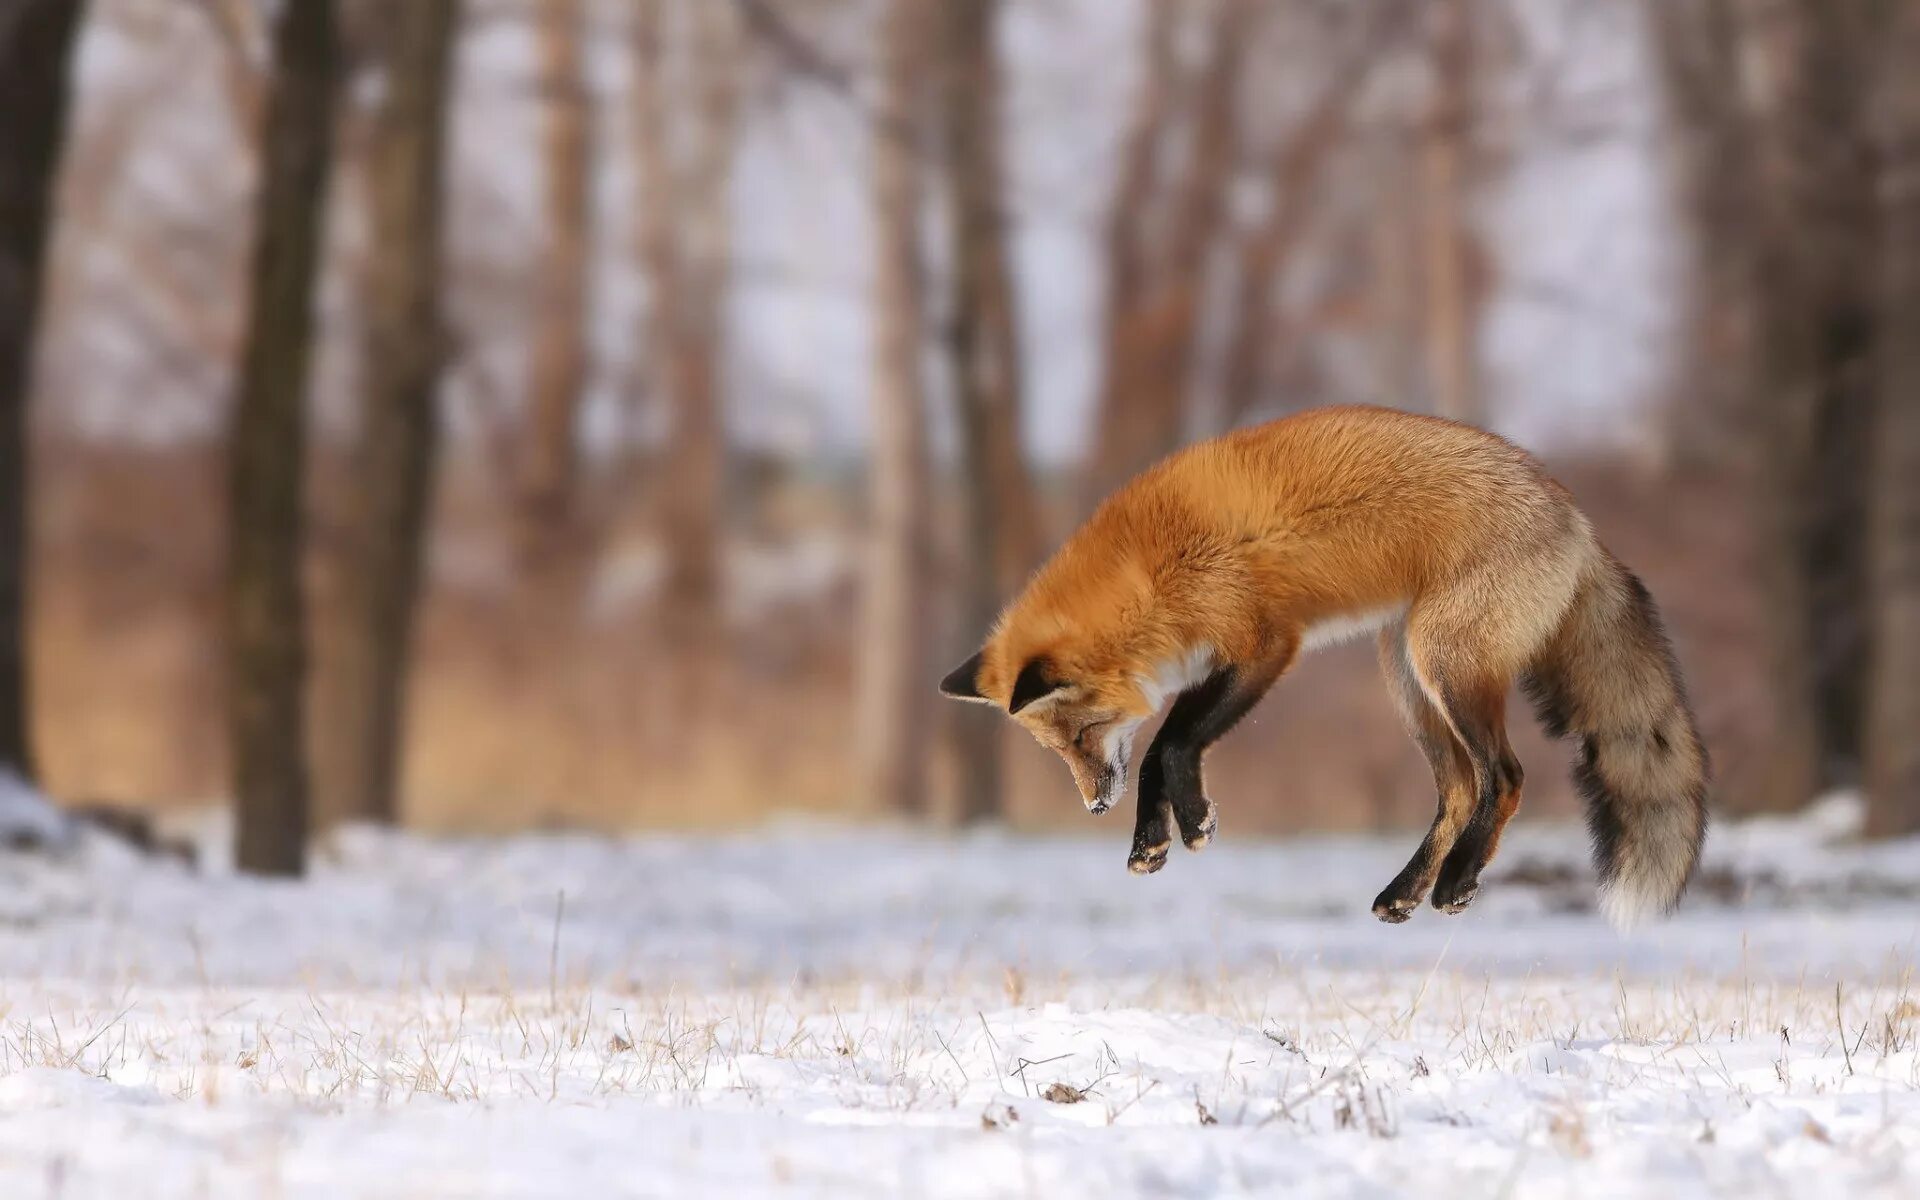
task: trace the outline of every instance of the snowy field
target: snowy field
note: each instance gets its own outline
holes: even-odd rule
[[[48,852],[0,852],[0,1197],[1030,1196],[1912,1196],[1920,1193],[1920,995],[1909,994],[1920,921],[1920,845],[1848,848],[1844,804],[1793,821],[1716,830],[1703,881],[1675,921],[1621,936],[1595,918],[1577,833],[1516,829],[1474,910],[1383,927],[1366,910],[1417,838],[1223,842],[1146,880],[1125,872],[1126,829],[1108,822],[1078,840],[995,834],[963,838],[794,825],[724,839],[543,837],[483,844],[356,833],[332,843],[309,886],[266,884],[138,857],[93,833]]]

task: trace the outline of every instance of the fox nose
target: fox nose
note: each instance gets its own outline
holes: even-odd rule
[[[1109,810],[1118,796],[1123,791],[1125,782],[1125,768],[1106,765],[1097,773],[1090,793],[1083,793],[1083,800],[1089,812],[1094,815],[1099,815]]]

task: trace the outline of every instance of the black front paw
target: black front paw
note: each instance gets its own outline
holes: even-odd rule
[[[1165,865],[1171,843],[1173,816],[1170,806],[1163,802],[1148,804],[1140,814],[1127,864],[1132,873],[1143,875],[1157,872]]]
[[[1142,845],[1137,841],[1130,853],[1127,865],[1129,871],[1135,874],[1143,875],[1155,873],[1165,866],[1170,848],[1170,842],[1162,840],[1156,844]]]
[[[1179,790],[1174,794],[1171,804],[1182,842],[1190,851],[1198,851],[1210,842],[1217,830],[1217,812],[1215,804],[1196,787]]]
[[[1217,810],[1211,801],[1202,797],[1195,815],[1180,822],[1182,841],[1188,850],[1198,852],[1211,841],[1217,830]]]

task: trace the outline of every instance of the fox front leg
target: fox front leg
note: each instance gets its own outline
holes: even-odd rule
[[[1143,775],[1138,793],[1135,830],[1128,860],[1128,870],[1136,874],[1151,874],[1161,869],[1166,863],[1171,843],[1174,824],[1174,811],[1157,782],[1151,782]]]
[[[1143,761],[1139,782],[1143,825],[1149,805],[1170,810],[1184,845],[1194,852],[1204,847],[1216,833],[1217,815],[1213,802],[1205,795],[1201,767],[1204,751],[1229,731],[1262,698],[1292,659],[1291,647],[1252,669],[1232,665],[1220,668],[1176,698]],[[1157,864],[1144,870],[1158,870]]]

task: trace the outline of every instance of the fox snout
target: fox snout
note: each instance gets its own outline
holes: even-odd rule
[[[1117,765],[1102,762],[1094,772],[1091,784],[1082,779],[1079,771],[1075,772],[1085,805],[1089,812],[1095,815],[1103,814],[1123,795],[1126,783],[1126,766],[1124,762]]]
[[[1062,755],[1072,772],[1084,803],[1090,813],[1098,815],[1108,811],[1125,792],[1132,741],[1129,727],[1113,731],[1102,739],[1094,755],[1087,755],[1075,749],[1062,751]]]

